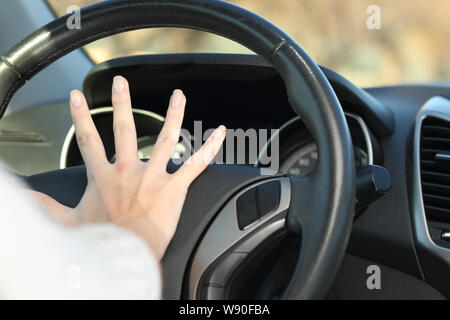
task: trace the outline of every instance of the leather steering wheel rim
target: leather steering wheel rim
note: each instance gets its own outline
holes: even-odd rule
[[[103,2],[81,9],[82,29],[70,31],[66,26],[67,15],[57,19],[38,30],[18,43],[3,55],[0,62],[0,117],[4,113],[13,94],[29,79],[62,56],[95,40],[126,31],[157,27],[179,27],[199,30],[217,34],[240,43],[266,59],[272,64],[284,80],[291,106],[308,127],[318,147],[319,159],[314,173],[306,179],[297,179],[290,177],[292,192],[289,211],[286,218],[288,228],[302,236],[302,249],[296,269],[284,297],[290,299],[324,298],[333,280],[345,251],[352,224],[355,188],[353,154],[350,135],[341,106],[329,83],[319,68],[294,40],[268,21],[244,9],[224,1],[198,0],[120,0]],[[235,175],[241,177],[237,186],[241,187],[256,179],[254,173],[248,174],[234,165],[223,170],[227,174],[220,177]],[[233,194],[238,189],[230,188],[227,195]],[[165,297],[174,298],[178,295],[173,292]],[[33,179],[28,181],[33,184]]]

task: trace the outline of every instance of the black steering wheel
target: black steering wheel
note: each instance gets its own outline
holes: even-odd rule
[[[263,176],[258,168],[235,165],[211,165],[190,187],[176,233],[163,259],[164,297],[170,299],[189,298],[229,298],[228,286],[242,264],[255,254],[262,245],[281,232],[286,231],[295,234],[301,244],[296,264],[282,297],[288,299],[316,299],[325,297],[334,278],[346,248],[352,224],[355,193],[355,178],[351,139],[342,109],[332,88],[319,68],[294,40],[268,21],[242,8],[223,1],[201,0],[120,0],[103,2],[81,9],[82,29],[70,31],[66,26],[67,16],[55,20],[30,35],[5,53],[0,62],[0,116],[4,113],[12,96],[25,82],[60,57],[95,40],[126,31],[157,27],[177,27],[195,29],[217,34],[240,43],[270,61],[284,80],[291,106],[308,127],[317,144],[319,157],[316,169],[309,177],[300,179],[284,175]],[[76,167],[28,177],[27,181],[36,189],[48,194],[66,205],[75,206],[82,196],[86,183],[85,167]]]

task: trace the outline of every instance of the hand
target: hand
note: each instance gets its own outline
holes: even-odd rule
[[[74,209],[67,208],[48,196],[35,192],[44,206],[54,218],[72,225],[78,225],[84,223],[99,223],[110,222],[129,229],[143,238],[158,257],[162,257],[175,232],[188,188],[193,180],[208,166],[219,150],[225,138],[225,126],[219,126],[201,148],[193,155],[174,174],[168,174],[166,168],[179,138],[180,130],[183,119],[186,99],[181,90],[175,90],[170,100],[165,122],[153,150],[151,158],[146,164],[138,158],[136,129],[135,129],[128,83],[123,77],[115,76],[112,91],[113,115],[113,124],[115,141],[116,161],[112,165],[106,157],[104,147],[90,115],[84,95],[79,91],[75,90],[71,92],[70,104],[78,145],[86,166],[88,182],[85,192],[78,206]]]

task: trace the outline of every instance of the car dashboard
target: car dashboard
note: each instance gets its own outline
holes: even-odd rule
[[[195,121],[201,121],[202,131],[223,124],[230,129],[267,129],[273,134],[263,148],[269,148],[275,134],[279,142],[279,170],[303,178],[311,173],[320,154],[308,129],[290,107],[283,81],[272,66],[261,57],[254,55],[200,54],[171,54],[167,55],[148,55],[119,58],[94,66],[84,79],[83,88],[109,159],[114,162],[114,150],[110,90],[113,76],[120,74],[129,80],[137,130],[139,154],[140,158],[148,158],[164,121],[164,116],[171,90],[181,88],[187,96],[186,114],[182,126],[190,132],[195,132]],[[438,218],[430,215],[422,224],[414,219],[423,216],[423,207],[416,208],[417,199],[422,199],[421,191],[417,191],[415,155],[419,154],[414,144],[417,117],[423,105],[435,96],[447,101],[450,97],[450,83],[419,85],[409,85],[361,89],[333,71],[321,67],[343,108],[352,139],[356,171],[375,165],[383,166],[391,175],[392,189],[388,194],[373,203],[355,220],[347,252],[352,259],[363,259],[385,266],[386,274],[398,273],[393,278],[415,279],[418,292],[432,292],[436,288],[445,296],[450,297],[450,243],[437,238],[431,241],[440,248],[438,252],[418,240],[429,228],[439,235],[448,228],[450,233],[450,215],[441,214],[450,210],[450,199],[447,194],[439,193],[432,206],[442,206]],[[22,176],[84,164],[77,146],[67,101],[38,106],[11,114],[0,123],[0,152],[3,162]],[[198,143],[193,135],[179,144],[175,152],[176,158]],[[242,165],[263,166],[262,154],[246,154]],[[440,173],[448,178],[447,168]],[[450,148],[438,154],[450,154]],[[450,132],[450,125],[441,131]],[[353,268],[344,262],[343,268]],[[420,230],[418,226],[424,225],[426,230]]]
[[[109,158],[113,157],[112,129],[111,122],[112,113],[109,88],[112,77],[118,73],[129,79],[134,106],[138,137],[142,142],[140,146],[140,156],[145,158],[150,156],[149,151],[163,122],[168,97],[172,88],[180,88],[187,94],[188,104],[183,127],[194,134],[190,139],[192,146],[180,146],[181,150],[198,145],[195,125],[200,123],[203,131],[224,124],[230,129],[255,130],[267,129],[273,134],[268,141],[258,141],[258,154],[251,152],[251,146],[247,146],[243,159],[234,159],[234,163],[250,165],[261,165],[261,149],[270,149],[275,134],[279,143],[279,170],[302,177],[311,172],[317,159],[317,152],[313,139],[301,119],[298,118],[290,107],[282,80],[271,66],[258,56],[240,55],[189,54],[143,56],[115,59],[94,67],[84,81],[83,89],[92,109],[92,115],[103,138]],[[355,161],[357,170],[371,164],[382,164],[382,156],[376,137],[359,112],[375,115],[368,118],[382,136],[391,131],[392,115],[377,104],[376,100],[361,91],[333,72],[324,68],[325,72],[335,79],[337,85],[341,85],[343,95],[348,95],[347,100],[353,97],[362,104],[361,110],[357,110],[353,100],[342,102],[354,145]],[[60,160],[60,168],[82,164],[82,160],[76,145],[72,127],[66,136]]]

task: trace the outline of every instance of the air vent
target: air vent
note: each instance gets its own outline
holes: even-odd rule
[[[426,117],[422,123],[420,141],[420,159],[421,181],[423,200],[426,215],[428,219],[437,221],[450,222],[450,122],[440,119],[432,117]]]
[[[48,142],[46,138],[43,134],[36,132],[21,130],[16,130],[0,129],[0,142],[11,143],[44,143]]]

